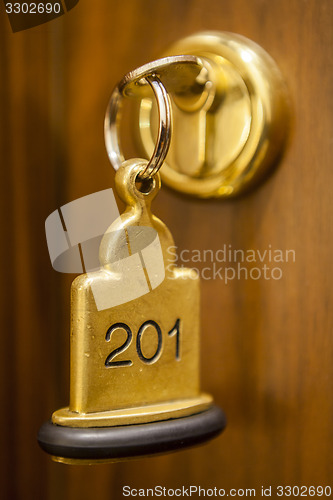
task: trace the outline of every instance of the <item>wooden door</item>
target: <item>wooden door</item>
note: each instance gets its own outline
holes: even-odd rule
[[[259,497],[263,486],[272,488],[277,499],[276,486],[333,486],[332,428],[333,414],[332,260],[333,240],[332,227],[333,83],[333,3],[329,0],[144,0],[81,2],[67,14],[39,27],[12,34],[3,9],[0,15],[0,129],[2,245],[1,334],[1,491],[5,499],[80,500],[122,498],[122,487],[145,488],[160,485],[167,488],[195,485],[205,488],[254,489]],[[86,467],[66,466],[52,462],[36,443],[36,431],[54,410],[69,403],[69,287],[73,276],[57,274],[50,265],[45,239],[44,221],[49,214],[65,203],[113,185],[114,174],[104,149],[103,116],[113,86],[125,72],[157,57],[171,42],[200,30],[232,31],[246,36],[265,48],[276,60],[287,81],[291,97],[292,131],[287,151],[275,173],[261,187],[245,197],[233,201],[189,199],[164,188],[155,203],[155,213],[170,226],[179,249],[241,249],[294,251],[295,259],[280,263],[281,279],[208,280],[202,281],[202,386],[226,412],[229,424],[222,436],[204,446],[169,455],[124,463]]]

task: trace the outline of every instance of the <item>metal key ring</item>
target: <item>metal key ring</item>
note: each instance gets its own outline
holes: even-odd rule
[[[118,138],[118,129],[122,97],[128,96],[137,96],[141,90],[141,95],[146,93],[147,82],[152,89],[157,102],[159,121],[157,140],[153,154],[147,165],[139,176],[142,179],[151,178],[161,168],[169,149],[171,137],[172,115],[169,97],[166,89],[160,80],[160,76],[172,90],[180,86],[184,89],[191,86],[196,80],[202,78],[202,71],[205,79],[207,71],[201,59],[191,55],[181,55],[168,57],[149,63],[127,74],[114,89],[107,107],[104,124],[105,143],[108,155],[113,167],[117,170],[125,159],[121,150]],[[181,67],[184,74],[183,80],[179,78],[177,72]],[[175,68],[174,72],[170,75],[170,68]]]
[[[158,106],[159,124],[157,140],[153,154],[147,165],[140,174],[140,178],[144,179],[152,177],[161,167],[167,154],[169,148],[171,137],[171,109],[167,91],[157,76],[153,75],[145,77],[144,81],[148,83],[153,90]],[[118,134],[119,111],[121,104],[121,99],[125,88],[118,85],[113,92],[109,102],[105,118],[105,142],[109,158],[116,171],[125,159],[120,149]]]

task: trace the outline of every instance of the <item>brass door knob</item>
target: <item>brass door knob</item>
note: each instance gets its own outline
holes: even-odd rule
[[[173,118],[173,135],[167,159],[161,170],[162,181],[169,186],[181,192],[205,198],[212,197],[230,197],[245,192],[258,183],[274,165],[282,152],[287,138],[289,117],[288,108],[288,95],[283,78],[274,60],[260,47],[252,41],[242,36],[224,32],[203,32],[181,39],[168,49],[162,56],[193,55],[200,58],[208,72],[208,82],[202,95],[201,101],[196,100],[194,106],[192,101],[170,92]],[[153,97],[145,96],[140,100],[138,118],[135,126],[143,156],[149,158],[153,152],[157,130],[157,115]]]

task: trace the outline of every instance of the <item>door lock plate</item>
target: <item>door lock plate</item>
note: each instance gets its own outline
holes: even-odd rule
[[[283,78],[274,60],[259,46],[252,41],[242,36],[224,32],[204,32],[181,39],[168,49],[163,56],[186,54],[200,57],[208,71],[208,82],[200,106],[187,105],[184,98],[171,92],[171,99],[173,119],[173,136],[166,162],[161,170],[162,180],[169,186],[180,192],[204,198],[215,197],[230,197],[243,193],[258,183],[276,163],[283,150],[287,135],[289,118],[288,107],[288,95]],[[153,153],[157,128],[157,113],[153,98],[145,96],[140,102],[138,114],[139,127],[135,125],[143,155],[149,157]]]

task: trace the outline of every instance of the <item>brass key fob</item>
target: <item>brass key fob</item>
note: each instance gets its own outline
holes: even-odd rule
[[[225,425],[224,413],[213,404],[211,396],[200,392],[199,342],[199,276],[194,270],[176,267],[175,246],[169,230],[151,211],[151,204],[161,185],[159,170],[170,146],[172,116],[169,97],[160,77],[184,95],[195,88],[195,100],[206,87],[206,80],[201,77],[207,73],[201,60],[194,56],[175,56],[150,63],[126,75],[112,93],[105,120],[106,143],[109,156],[117,170],[115,181],[117,193],[127,206],[124,212],[109,228],[102,239],[99,252],[100,268],[79,276],[73,281],[71,296],[71,374],[69,407],[58,410],[52,416],[52,420],[41,427],[38,438],[40,446],[59,462],[74,464],[115,461],[170,451],[204,442],[221,432]],[[138,159],[123,161],[117,134],[118,112],[121,108],[121,97],[145,93],[149,85],[154,92],[159,111],[159,129],[156,147],[150,161]],[[199,82],[193,88],[193,79]]]
[[[116,175],[116,190],[126,204],[126,210],[109,228],[102,241],[100,249],[101,269],[78,276],[72,284],[71,321],[71,383],[69,408],[60,409],[52,415],[52,422],[45,423],[39,434],[39,442],[43,449],[53,455],[54,460],[66,463],[89,463],[99,461],[109,461],[148,454],[160,453],[203,442],[219,433],[225,425],[224,414],[213,404],[211,396],[200,392],[199,373],[199,277],[194,270],[175,267],[174,241],[167,227],[151,213],[151,203],[160,188],[159,173],[138,186],[138,176],[143,166],[143,160],[129,160],[122,165]]]

